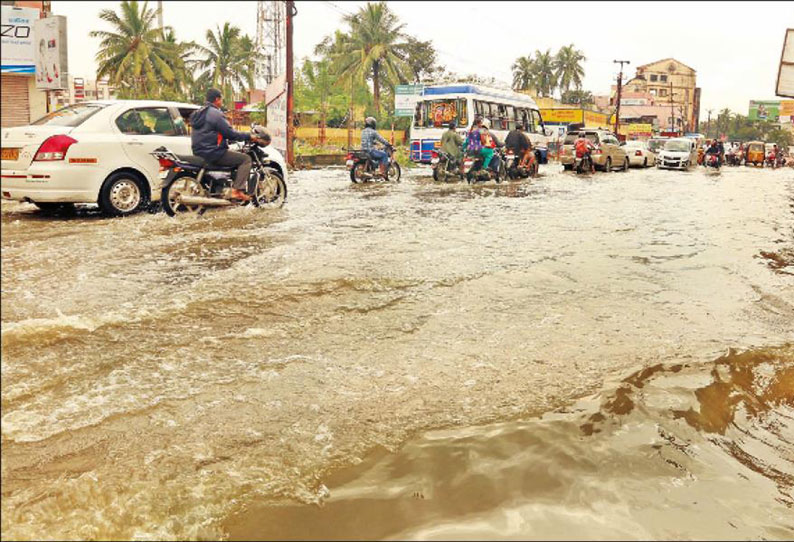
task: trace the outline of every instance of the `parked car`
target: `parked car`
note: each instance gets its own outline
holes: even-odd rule
[[[620,168],[623,172],[629,168],[629,160],[615,135],[609,131],[597,129],[584,129],[585,135],[596,147],[592,154],[593,161],[596,168],[605,171],[610,171],[615,168]],[[565,170],[570,170],[574,167],[575,157],[574,145],[580,131],[571,131],[566,136],[563,142],[560,161]]]
[[[652,137],[646,142],[649,150],[655,154],[657,162],[658,162],[659,153],[663,148],[666,142],[670,138],[662,137]]]
[[[659,154],[657,161],[657,167],[661,169],[677,169],[686,170],[693,166],[697,165],[698,158],[696,144],[695,140],[691,138],[673,138],[666,141],[665,145]]]
[[[75,104],[51,113],[27,126],[3,129],[0,137],[1,155],[0,191],[4,199],[32,202],[43,210],[52,210],[80,203],[96,203],[104,213],[114,216],[127,215],[148,207],[149,202],[160,200],[160,164],[150,153],[160,146],[166,146],[176,154],[191,155],[188,118],[199,107],[191,104],[164,101],[104,100]],[[281,153],[269,146],[266,151],[286,181],[286,167]]]
[[[629,159],[630,166],[637,167],[647,167],[655,165],[656,159],[656,154],[649,149],[647,143],[643,141],[627,141],[623,146],[626,153]]]

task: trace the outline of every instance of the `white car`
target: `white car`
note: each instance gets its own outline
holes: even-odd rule
[[[629,159],[630,166],[635,167],[650,167],[655,165],[656,161],[656,154],[650,150],[646,142],[642,141],[627,141],[623,147]]]
[[[694,139],[686,138],[674,138],[666,141],[664,147],[659,153],[657,161],[657,167],[661,169],[675,169],[686,170],[693,166],[697,166],[697,156],[696,143]]]
[[[3,129],[0,138],[1,156],[0,191],[4,199],[32,202],[45,211],[80,203],[96,203],[104,213],[115,216],[131,214],[160,199],[160,164],[150,153],[161,145],[180,155],[192,155],[189,130],[186,120],[199,106],[168,101],[104,100],[79,103],[51,113],[28,126]],[[275,148],[268,147],[266,151],[286,181],[286,167],[283,157]]]

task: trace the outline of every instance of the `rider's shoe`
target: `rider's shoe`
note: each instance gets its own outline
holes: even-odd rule
[[[232,188],[227,192],[226,197],[229,199],[237,200],[245,202],[251,202],[252,197],[244,192],[234,188]]]

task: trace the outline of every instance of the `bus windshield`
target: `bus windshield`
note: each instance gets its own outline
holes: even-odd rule
[[[424,101],[418,103],[416,108],[415,121],[414,126],[422,128],[444,128],[450,122],[454,120],[458,126],[468,126],[468,119],[467,104],[466,99],[448,98],[443,99]]]

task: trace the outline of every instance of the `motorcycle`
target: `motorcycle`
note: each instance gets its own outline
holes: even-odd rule
[[[441,150],[437,151],[433,150],[431,157],[431,167],[433,171],[433,179],[437,182],[446,182],[451,175],[453,175],[461,179],[464,177],[461,170],[459,161],[453,156],[446,152]]]
[[[163,209],[169,216],[174,216],[178,213],[191,213],[202,215],[209,207],[222,207],[251,205],[261,208],[281,208],[287,199],[287,187],[280,172],[272,166],[267,154],[259,144],[250,141],[243,144],[240,151],[250,156],[253,162],[248,182],[248,193],[252,195],[251,202],[235,201],[226,198],[234,180],[235,168],[229,167],[215,166],[196,156],[188,155],[176,155],[164,146],[159,147],[151,153],[159,162],[163,182],[161,186],[161,201]]]
[[[594,166],[591,155],[589,152],[580,157],[577,155],[574,162],[574,168],[577,174],[586,173],[592,173],[594,170]]]
[[[721,166],[719,155],[714,154],[710,154],[705,157],[703,165],[708,168],[714,168],[717,170],[719,170]]]
[[[478,151],[475,155],[465,154],[461,167],[461,171],[469,184],[476,182],[486,182],[490,180],[494,180],[499,183],[506,179],[507,173],[506,174],[504,155],[501,149],[497,148],[487,170],[483,168],[484,158]],[[493,166],[496,162],[496,167]]]
[[[538,165],[539,159],[536,151],[534,160],[531,161],[528,167],[520,166],[520,158],[516,156],[512,150],[509,149],[504,153],[505,167],[507,175],[510,179],[524,179],[530,177],[536,177],[538,172]]]
[[[777,157],[773,154],[775,153],[769,152],[766,157],[764,164],[766,167],[770,167],[774,169],[778,167],[778,162]]]
[[[381,175],[379,171],[379,164],[373,159],[368,151],[357,149],[349,149],[346,158],[346,166],[349,171],[350,179],[353,183],[360,183],[366,181],[378,179],[388,182],[400,182],[401,172],[401,168],[394,158],[394,148],[388,145],[384,150],[388,154],[389,162],[387,166],[385,176]]]

